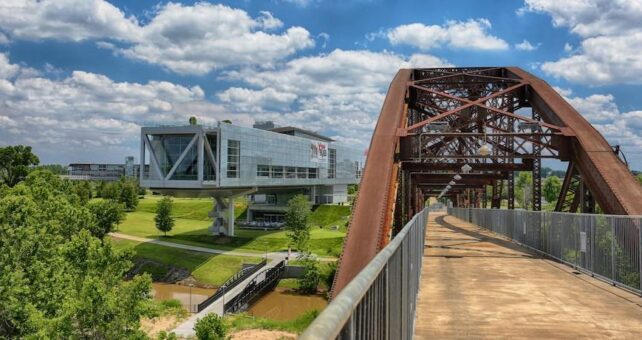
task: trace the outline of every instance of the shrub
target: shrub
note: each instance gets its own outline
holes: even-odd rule
[[[226,339],[227,333],[227,328],[222,317],[212,313],[208,315],[201,319],[197,320],[196,324],[194,328],[196,336],[199,340],[221,340]]]

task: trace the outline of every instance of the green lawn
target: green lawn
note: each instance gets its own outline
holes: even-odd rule
[[[173,211],[176,221],[174,229],[162,238],[173,242],[207,247],[216,249],[245,251],[261,253],[268,251],[280,251],[287,250],[288,240],[285,231],[261,231],[236,229],[236,236],[232,238],[213,236],[209,234],[208,227],[211,223],[207,213],[211,208],[212,201],[208,199],[193,199],[175,198]],[[348,206],[319,206],[313,212],[310,218],[310,223],[313,227],[311,233],[310,250],[314,253],[321,256],[339,256],[345,235],[345,224],[350,211]],[[160,238],[162,234],[155,227],[154,220],[156,203],[159,197],[147,197],[141,200],[136,211],[127,214],[125,221],[118,227],[118,231],[127,234],[150,238]],[[246,206],[245,201],[241,201],[236,204],[236,216],[244,213]],[[331,228],[336,225],[340,225],[339,231]]]
[[[219,286],[242,267],[243,263],[258,263],[262,259],[259,257],[244,257],[210,254],[190,251],[146,243],[141,243],[133,241],[116,239],[112,239],[113,244],[118,248],[132,247],[136,251],[136,256],[152,260],[160,263],[184,268],[190,271],[196,280],[205,284]],[[158,270],[158,268],[151,269],[149,270]]]

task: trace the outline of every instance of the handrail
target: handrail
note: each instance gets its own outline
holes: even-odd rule
[[[428,212],[427,207],[412,218],[387,246],[376,255],[348,284],[331,302],[298,339],[333,339],[339,337],[344,327],[353,317],[353,313],[375,282],[383,273],[384,269],[388,270],[387,266],[395,254],[403,248],[404,241],[408,241],[409,235],[421,239],[409,240],[415,243],[410,245],[421,245],[421,250],[423,254],[423,239]],[[386,295],[379,302],[389,302],[390,294],[388,285],[384,289]],[[421,270],[421,262],[419,268],[415,268],[415,274]],[[388,320],[372,320],[375,322],[388,322]],[[401,286],[404,291],[410,287]],[[414,284],[409,280],[407,286]],[[413,270],[410,268],[403,268],[403,270]],[[390,279],[390,275],[385,278]]]
[[[285,261],[282,261],[273,267],[265,269],[262,273],[259,274],[244,288],[242,292],[237,295],[224,305],[224,313],[234,313],[238,311],[247,303],[253,299],[265,289],[271,285],[280,278],[282,273],[285,268]],[[261,281],[258,280],[264,272],[265,277]]]
[[[260,263],[250,267],[243,268],[234,274],[226,280],[224,284],[220,286],[214,294],[202,302],[197,306],[197,311],[200,312],[212,303],[225,294],[228,290],[233,288],[250,276],[256,272],[267,264],[267,260],[263,259]]]

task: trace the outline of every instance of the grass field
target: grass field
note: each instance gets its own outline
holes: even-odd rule
[[[116,239],[112,239],[112,243],[119,249],[129,247],[133,247],[138,257],[144,258],[167,265],[177,266],[189,270],[197,281],[209,285],[219,286],[240,269],[244,263],[257,263],[261,261],[260,257],[242,257],[201,253],[146,243],[140,243],[133,241]],[[151,271],[160,269],[149,268]]]
[[[173,214],[176,219],[175,227],[164,237],[155,227],[154,220],[156,205],[159,198],[148,196],[141,200],[136,211],[127,214],[125,221],[118,227],[118,231],[127,234],[150,238],[162,238],[172,242],[195,245],[224,250],[238,250],[261,253],[268,251],[287,251],[288,241],[285,231],[261,231],[236,229],[236,234],[233,238],[213,236],[207,231],[211,221],[207,214],[211,210],[212,202],[208,199],[194,199],[174,198]],[[311,214],[309,222],[312,227],[311,233],[310,250],[314,253],[321,256],[339,256],[345,233],[345,225],[350,211],[348,206],[319,206]],[[240,200],[235,203],[235,213],[238,216],[245,213],[246,201]],[[339,230],[335,230],[333,226],[339,226]]]

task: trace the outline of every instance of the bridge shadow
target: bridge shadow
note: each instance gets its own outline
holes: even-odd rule
[[[435,237],[427,238],[427,243],[424,248],[450,250],[457,253],[457,255],[441,254],[428,254],[423,257],[465,258],[522,258],[526,259],[539,258],[537,254],[526,249],[512,242],[494,235],[490,232],[478,226],[474,226],[473,230],[455,225],[446,221],[445,217],[449,215],[444,215],[435,218],[435,222],[441,227],[445,228],[455,233],[467,236],[468,238],[457,237],[455,234],[452,238],[448,237],[436,238]],[[438,245],[431,245],[429,241],[454,242]],[[492,246],[482,245],[485,243],[489,244]]]

